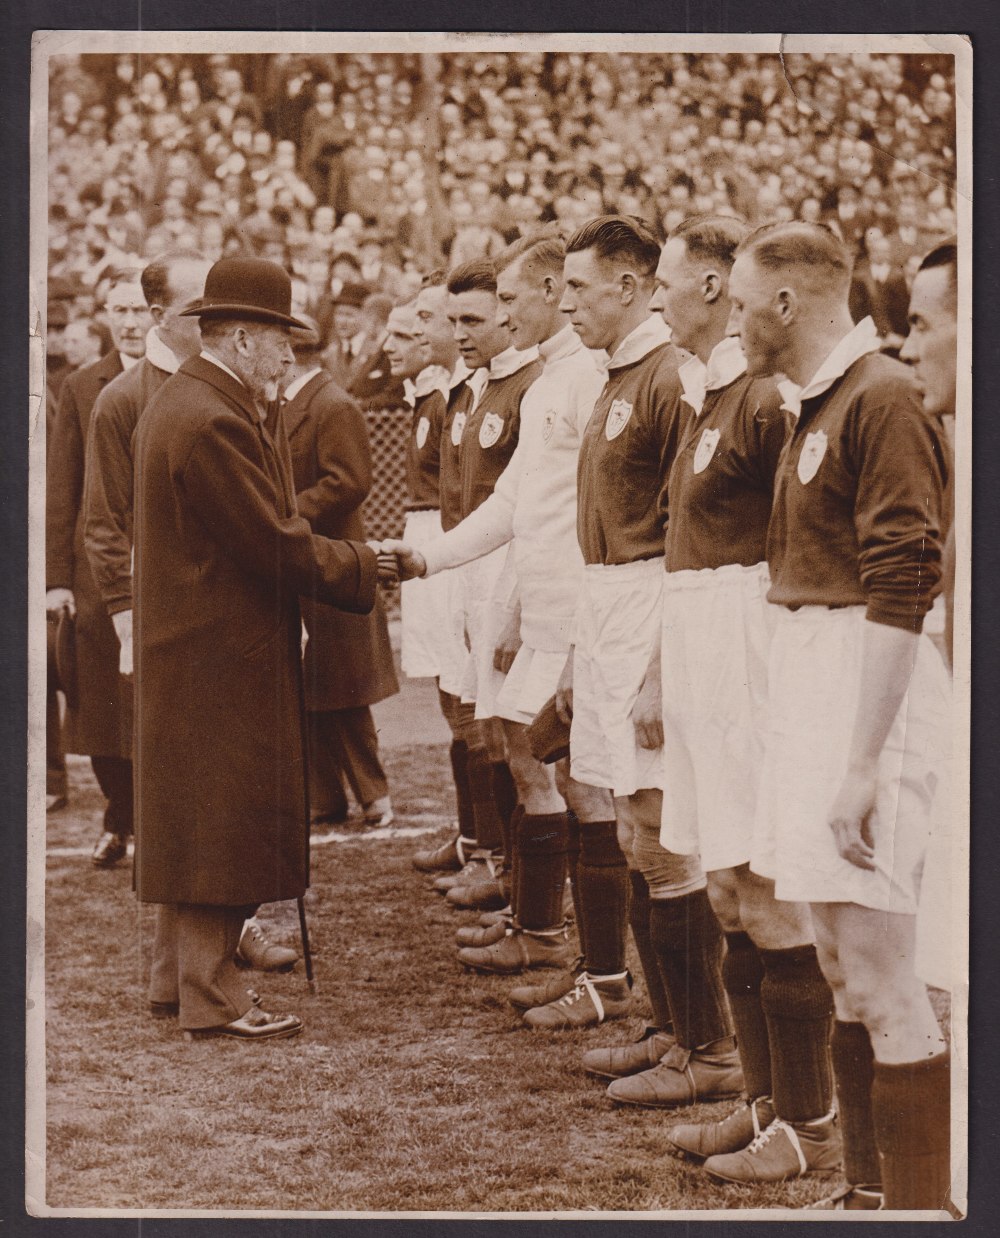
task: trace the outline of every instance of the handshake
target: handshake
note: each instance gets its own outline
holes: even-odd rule
[[[369,541],[368,545],[377,555],[378,582],[384,587],[394,587],[400,582],[423,576],[426,571],[426,563],[419,551],[399,540],[388,539],[383,541]]]

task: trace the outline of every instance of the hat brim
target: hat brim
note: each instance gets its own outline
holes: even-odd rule
[[[195,302],[179,312],[179,316],[190,316],[202,318],[230,318],[269,323],[286,327],[308,330],[308,325],[300,319],[256,306],[234,303],[217,303],[205,304]]]

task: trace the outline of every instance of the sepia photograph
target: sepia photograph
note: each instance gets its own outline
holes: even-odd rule
[[[779,1220],[961,1220],[968,1212],[969,801],[971,492],[972,43],[963,35],[490,35],[47,30],[34,33],[31,61],[27,1086],[25,1210],[40,1217],[455,1217]]]

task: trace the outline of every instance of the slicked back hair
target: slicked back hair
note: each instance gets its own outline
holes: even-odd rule
[[[938,244],[925,254],[918,267],[918,271],[927,270],[942,267],[950,267],[950,284],[952,291],[957,290],[957,242],[955,238],[951,238]]]
[[[478,259],[460,265],[449,272],[447,282],[448,292],[454,294],[475,291],[480,291],[496,294],[496,278],[494,264],[486,259]]]
[[[737,246],[736,255],[750,254],[761,269],[772,272],[794,267],[805,268],[816,277],[829,283],[849,285],[853,264],[850,253],[843,241],[827,225],[796,221],[765,224],[752,232]]]
[[[638,273],[650,277],[654,275],[662,247],[647,223],[635,216],[605,215],[589,221],[572,234],[566,243],[566,253],[593,251],[598,258],[607,261],[625,261],[635,266]]]
[[[141,271],[140,282],[144,297],[148,306],[158,305],[166,307],[171,304],[171,291],[169,281],[170,271],[173,266],[182,262],[201,262],[206,260],[200,253],[191,249],[169,251],[159,256]]]
[[[494,260],[495,269],[499,273],[523,259],[525,267],[535,274],[562,276],[563,267],[566,251],[565,244],[554,231],[530,236],[521,237],[503,250]]]
[[[738,246],[751,232],[750,226],[741,220],[728,216],[707,214],[688,218],[670,232],[667,240],[680,239],[684,241],[688,257],[697,262],[713,263],[728,269],[732,267]]]

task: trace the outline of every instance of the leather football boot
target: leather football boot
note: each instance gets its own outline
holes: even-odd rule
[[[449,904],[458,908],[472,910],[501,910],[507,903],[508,899],[499,880],[494,877],[465,884],[457,884],[447,891],[446,898]]]
[[[656,1067],[611,1082],[607,1091],[608,1097],[619,1103],[657,1108],[685,1107],[697,1102],[727,1099],[739,1096],[743,1089],[743,1075],[737,1051],[733,1048],[718,1052],[690,1051],[675,1043]]]
[[[806,1210],[884,1210],[884,1198],[880,1184],[846,1185],[838,1191],[806,1206]]]
[[[511,923],[511,918],[507,917],[487,926],[462,926],[456,932],[456,943],[458,947],[469,947],[480,948],[494,944],[502,939]]]
[[[578,976],[573,989],[553,1002],[526,1011],[523,1017],[527,1024],[535,1029],[556,1030],[577,1029],[596,1026],[609,1019],[625,1017],[631,1012],[632,1004],[631,990],[632,978],[628,974],[620,979],[595,981],[584,971]]]
[[[572,991],[578,976],[585,970],[583,956],[577,956],[568,968],[549,978],[534,984],[517,986],[510,990],[507,996],[511,1005],[522,1011],[546,1005]]]
[[[842,1143],[835,1116],[833,1112],[818,1121],[791,1124],[777,1118],[743,1149],[729,1154],[712,1156],[704,1162],[704,1171],[717,1180],[739,1184],[785,1181],[811,1172],[837,1170],[842,1164]]]
[[[458,872],[447,873],[434,879],[432,888],[443,894],[457,885],[465,885],[478,881],[487,879],[495,875],[488,861],[489,852],[475,851]]]
[[[679,1157],[701,1162],[712,1156],[726,1154],[743,1149],[776,1118],[771,1098],[759,1098],[742,1105],[717,1122],[679,1124],[668,1131],[667,1136],[670,1151]]]
[[[648,1026],[639,1041],[621,1046],[611,1046],[589,1050],[583,1055],[582,1066],[587,1073],[604,1078],[615,1079],[629,1076],[654,1067],[677,1042],[672,1033],[653,1028]]]
[[[465,966],[476,970],[500,974],[514,974],[537,968],[564,968],[573,959],[573,948],[564,929],[550,934],[528,932],[519,928],[510,929],[502,940],[483,948],[464,948],[458,952],[458,959]]]
[[[413,867],[422,872],[458,872],[464,865],[468,857],[475,848],[474,842],[457,836],[441,846],[431,849],[418,852],[412,857]]]

